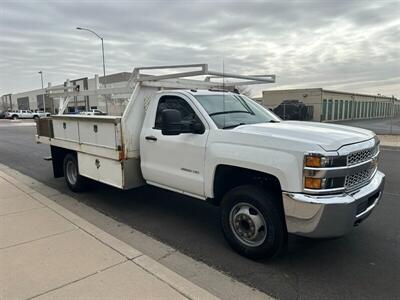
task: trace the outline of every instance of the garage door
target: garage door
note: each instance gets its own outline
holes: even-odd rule
[[[29,107],[29,97],[20,97],[22,98],[17,98],[17,103],[19,111],[20,110],[27,110],[31,109]]]

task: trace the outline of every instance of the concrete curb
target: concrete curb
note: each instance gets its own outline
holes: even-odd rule
[[[383,150],[389,150],[396,151],[400,151],[400,146],[383,145],[380,145],[380,149]]]
[[[143,254],[138,250],[114,237],[68,210],[41,194],[0,170],[0,177],[7,181],[39,202],[67,220],[96,239],[133,262],[146,271],[159,279],[184,296],[190,299],[219,299],[202,288],[196,285],[174,272],[170,270],[151,258]]]
[[[155,239],[139,231],[124,223],[118,221],[98,210],[79,201],[70,195],[63,193],[56,189],[46,185],[39,181],[5,165],[0,163],[0,170],[6,173],[13,179],[23,184],[21,188],[37,197],[44,197],[78,216],[91,226],[100,228],[113,237],[144,253],[153,260],[161,265],[193,283],[221,299],[227,300],[236,299],[272,299],[274,298],[252,287],[233,278],[228,274],[216,269],[209,265],[196,260],[174,248]],[[135,263],[139,264],[139,260]]]

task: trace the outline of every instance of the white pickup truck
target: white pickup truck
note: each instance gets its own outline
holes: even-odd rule
[[[29,110],[13,110],[15,111],[10,111],[6,112],[6,116],[4,117],[15,120],[20,119],[37,119],[50,116],[50,113],[45,112],[41,111],[34,111],[36,112]]]
[[[178,80],[173,78],[192,76],[190,72],[154,76],[140,75],[143,68],[134,70],[131,82],[135,86],[123,116],[95,116],[61,115],[71,97],[77,92],[62,91],[67,98],[59,115],[51,117],[51,134],[36,134],[37,142],[50,144],[55,178],[64,176],[70,189],[76,192],[82,191],[87,177],[123,189],[129,189],[148,184],[185,194],[220,206],[222,230],[229,244],[240,254],[254,259],[276,255],[286,247],[288,233],[317,238],[342,236],[368,217],[380,200],[384,185],[384,174],[378,171],[379,141],[373,132],[357,128],[323,123],[283,121],[271,112],[252,100],[237,93],[200,88],[218,85],[209,79],[221,76],[247,80],[247,84],[273,82],[274,76],[265,77],[224,74],[208,71],[207,65],[200,65],[202,69],[194,74],[212,75],[201,82],[186,79]],[[126,90],[112,89],[108,93],[126,93]],[[94,95],[107,92],[95,89]],[[49,90],[49,94],[62,95]]]

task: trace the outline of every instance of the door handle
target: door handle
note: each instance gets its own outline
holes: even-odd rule
[[[157,138],[154,136],[146,136],[145,139],[148,140],[153,141],[157,141]]]

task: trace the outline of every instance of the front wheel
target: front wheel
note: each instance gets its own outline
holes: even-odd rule
[[[82,176],[79,174],[78,163],[75,155],[71,154],[67,154],[64,159],[63,167],[65,180],[68,186],[72,191],[77,193],[85,190],[86,182],[86,178]]]
[[[18,115],[13,115],[12,118],[13,120],[17,120],[18,119]]]
[[[243,256],[253,259],[267,258],[275,256],[284,250],[287,244],[287,233],[279,198],[261,187],[249,185],[245,185],[234,188],[224,196],[221,206],[221,222],[224,235],[231,247]]]

